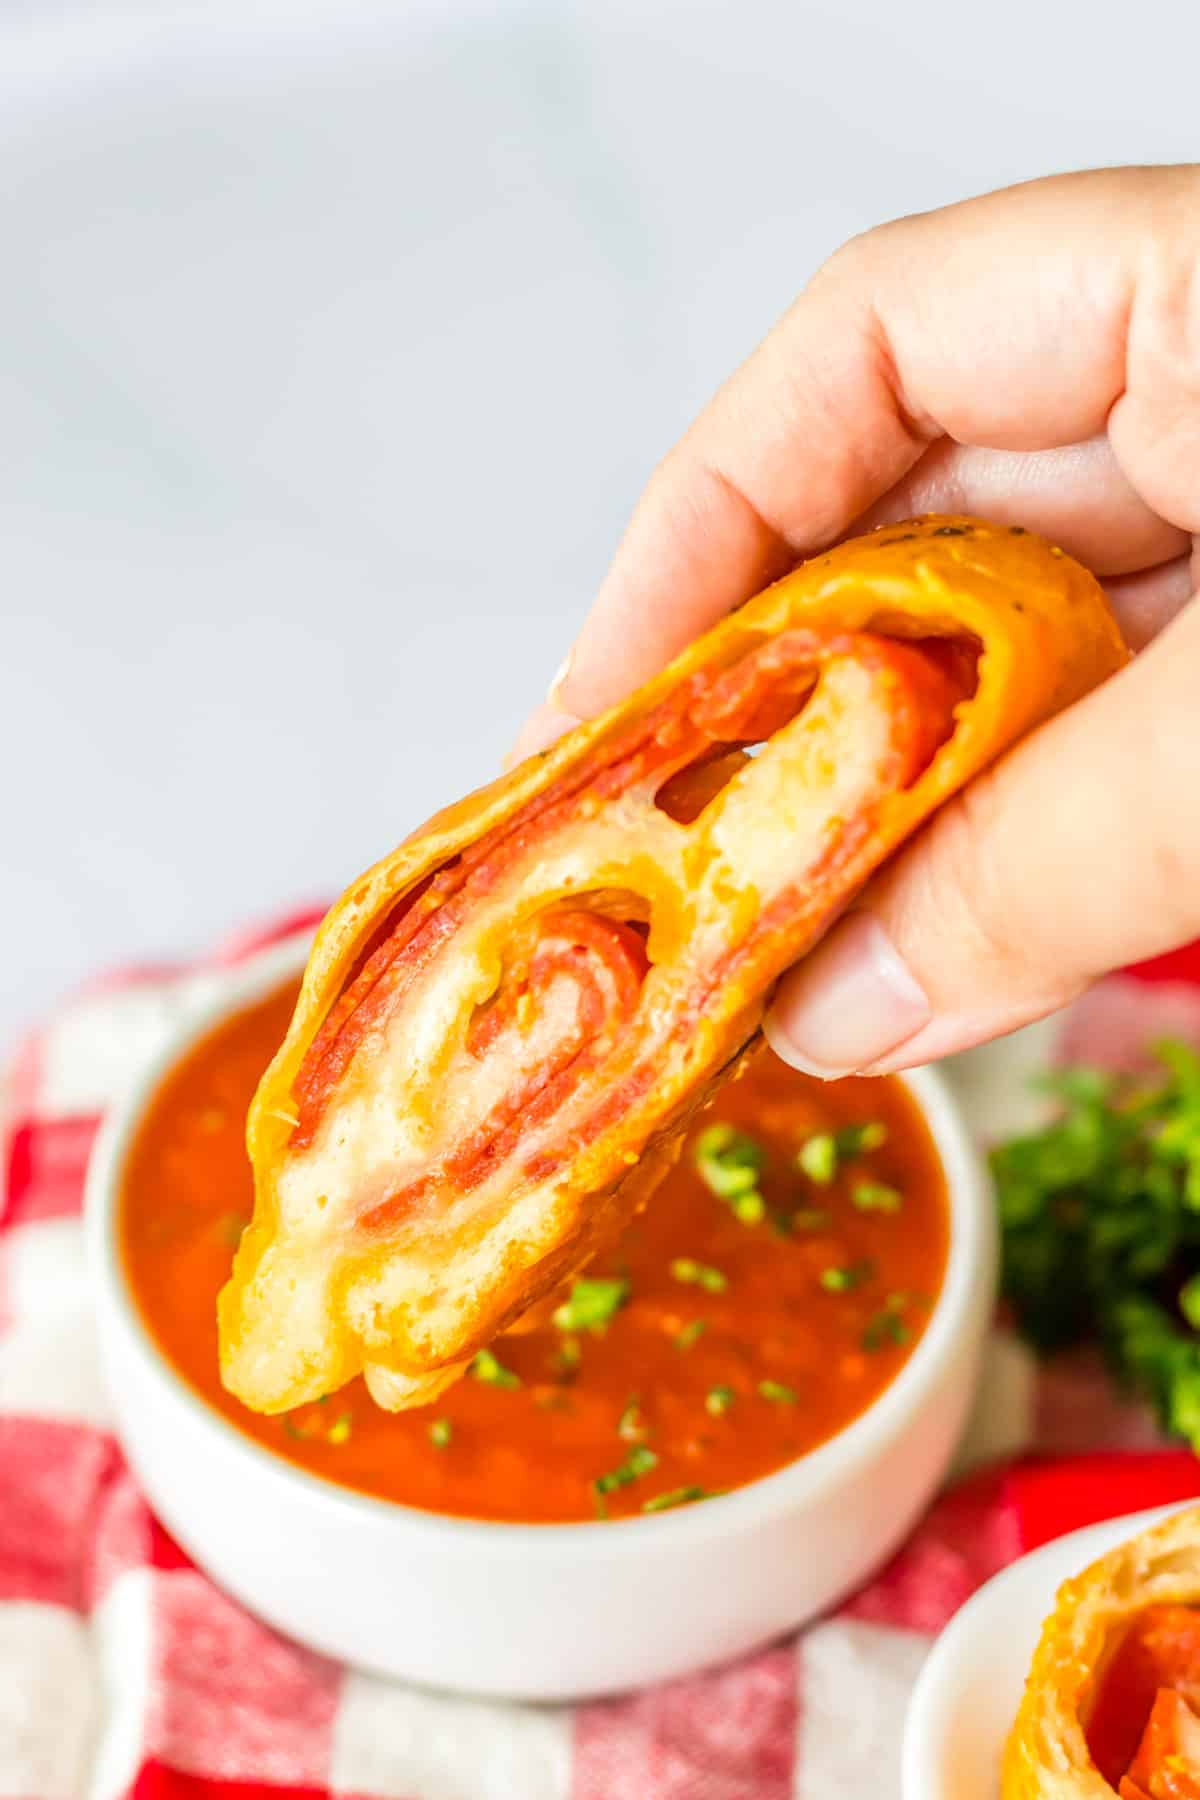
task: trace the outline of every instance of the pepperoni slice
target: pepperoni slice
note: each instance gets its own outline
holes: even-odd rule
[[[293,1090],[299,1113],[291,1147],[311,1144],[332,1095],[363,1045],[403,1003],[406,994],[507,874],[530,861],[551,837],[637,790],[662,797],[662,810],[679,819],[695,818],[745,762],[745,752],[790,724],[806,703],[825,664],[850,660],[870,671],[888,718],[888,745],[858,818],[841,821],[843,846],[861,840],[876,801],[914,781],[952,729],[954,710],[972,678],[937,646],[904,643],[866,633],[820,632],[805,628],[786,631],[725,667],[701,670],[585,762],[407,894],[333,1006],[301,1065]],[[536,1017],[543,995],[566,976],[574,985],[575,1003],[569,1026],[534,1070],[522,1068],[482,1121],[468,1121],[458,1144],[418,1181],[374,1203],[358,1222],[369,1231],[384,1230],[440,1186],[465,1194],[519,1147],[521,1135],[553,1117],[612,1049],[632,1018],[646,969],[645,943],[631,924],[583,908],[553,908],[529,925],[500,989],[470,1023],[466,1048],[478,1059],[498,1052],[520,1018]],[[635,1068],[571,1132],[573,1154],[646,1089],[647,1071]],[[714,987],[730,973],[731,962],[707,973],[678,1027],[689,1031]],[[772,929],[796,907],[801,896],[791,890],[776,895],[755,925],[755,935]],[[548,1173],[562,1158],[544,1147],[525,1169]],[[748,938],[733,959],[754,947]]]

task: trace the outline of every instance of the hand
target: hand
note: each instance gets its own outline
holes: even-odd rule
[[[963,511],[1028,525],[1059,543],[1102,576],[1137,659],[1120,675],[1018,746],[939,814],[869,888],[817,950],[781,981],[766,1025],[771,1043],[788,1062],[822,1075],[902,1069],[1009,1031],[1067,1002],[1103,972],[1200,935],[1200,606],[1190,603],[1200,576],[1200,167],[1107,170],[1031,183],[874,230],[840,249],[655,471],[551,699],[524,727],[521,755],[623,697],[696,635],[798,560],[852,531],[924,510]]]

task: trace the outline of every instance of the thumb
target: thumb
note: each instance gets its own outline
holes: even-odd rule
[[[820,1076],[892,1071],[940,1057],[1010,1031],[1067,1003],[1103,972],[1180,945],[1200,933],[1200,607],[1194,598],[1172,626],[1119,675],[1025,741],[948,805],[882,874],[814,953],[783,977],[766,1023],[767,1040],[786,1062]]]

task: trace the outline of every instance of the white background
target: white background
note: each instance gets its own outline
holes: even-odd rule
[[[876,220],[1059,167],[1196,157],[1200,15],[1193,0],[840,3],[670,6],[642,0],[476,5],[261,4],[29,5],[0,0],[0,1045],[68,984],[108,961],[183,952],[274,906],[333,892],[431,809],[487,776],[570,640],[642,479],[697,406],[836,243]]]

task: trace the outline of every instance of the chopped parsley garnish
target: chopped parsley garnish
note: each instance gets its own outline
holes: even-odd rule
[[[632,1483],[655,1468],[658,1461],[657,1455],[645,1445],[634,1445],[620,1465],[615,1469],[595,1478],[592,1483],[593,1494],[599,1516],[606,1517],[605,1497],[610,1493]]]
[[[644,1502],[641,1509],[643,1513],[652,1514],[718,1496],[719,1490],[710,1490],[698,1485],[689,1485],[667,1491]]]
[[[734,1389],[726,1385],[717,1385],[710,1389],[705,1399],[705,1407],[709,1414],[715,1417],[720,1416],[727,1412],[733,1404],[736,1397]]]
[[[631,1449],[621,1464],[615,1469],[596,1478],[592,1485],[599,1494],[606,1494],[631,1483],[657,1466],[658,1457],[653,1450],[638,1444]]]
[[[574,1281],[569,1297],[553,1313],[553,1322],[561,1331],[603,1330],[629,1297],[630,1283],[626,1278],[581,1278]]]
[[[795,1404],[798,1398],[796,1390],[787,1384],[769,1378],[761,1380],[758,1384],[758,1392],[761,1397],[769,1401],[780,1404]]]
[[[886,1183],[871,1181],[857,1182],[852,1191],[852,1203],[858,1210],[896,1213],[902,1208],[902,1195],[899,1189]]]
[[[506,1389],[516,1389],[522,1385],[520,1378],[516,1373],[501,1364],[493,1352],[487,1348],[477,1353],[470,1367],[470,1372],[475,1378],[488,1385]]]
[[[740,1222],[750,1225],[759,1224],[766,1215],[766,1205],[759,1188],[759,1180],[766,1163],[766,1153],[756,1141],[726,1122],[718,1122],[703,1130],[695,1142],[693,1153],[696,1169],[711,1192],[728,1204]]]
[[[353,1422],[351,1413],[345,1412],[340,1414],[330,1427],[327,1434],[327,1440],[331,1445],[338,1446],[345,1444],[351,1436]]]
[[[694,1152],[695,1162],[703,1180],[718,1197],[725,1199],[757,1186],[759,1176],[765,1166],[766,1156],[762,1146],[727,1122],[717,1122],[702,1131],[695,1143]]]
[[[881,1148],[888,1141],[888,1129],[885,1122],[874,1120],[850,1125],[843,1128],[835,1135],[840,1157],[849,1158]]]
[[[731,1197],[728,1203],[731,1210],[740,1223],[753,1226],[761,1223],[766,1215],[766,1205],[763,1195],[755,1188]]]
[[[428,1431],[429,1438],[434,1447],[440,1450],[446,1449],[451,1444],[453,1433],[452,1422],[447,1418],[441,1417],[431,1422]]]
[[[826,1291],[841,1293],[855,1290],[875,1274],[875,1264],[867,1258],[853,1264],[827,1267],[820,1274],[820,1284]]]
[[[1085,1068],[1059,1071],[1039,1084],[1061,1104],[1058,1115],[1039,1131],[1013,1138],[992,1153],[1003,1239],[1003,1290],[1023,1334],[1043,1354],[1095,1335],[1103,1345],[1115,1373],[1150,1399],[1167,1431],[1186,1440],[1200,1453],[1200,1078],[1200,1055],[1179,1041],[1157,1045],[1158,1072],[1150,1079],[1130,1080]]]
[[[862,1347],[869,1352],[877,1352],[888,1346],[898,1346],[907,1342],[912,1334],[898,1307],[889,1304],[871,1317],[865,1325],[862,1336]]]
[[[837,1171],[838,1155],[836,1138],[832,1132],[820,1132],[806,1139],[796,1156],[797,1167],[812,1181],[822,1186],[831,1184]]]
[[[674,1338],[675,1347],[681,1351],[689,1351],[708,1328],[708,1320],[701,1318],[697,1318],[684,1325]]]
[[[699,1286],[708,1293],[723,1293],[728,1285],[725,1275],[718,1269],[698,1262],[690,1258],[675,1258],[670,1265],[670,1273],[675,1280],[683,1284]]]
[[[886,1125],[880,1121],[869,1121],[844,1127],[837,1131],[818,1132],[806,1139],[796,1156],[796,1166],[817,1185],[826,1186],[832,1183],[842,1160],[850,1159],[879,1147],[886,1142],[888,1134]]]

